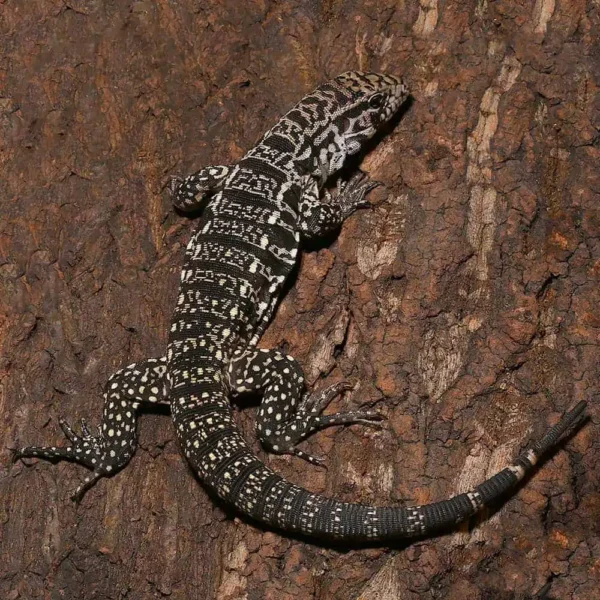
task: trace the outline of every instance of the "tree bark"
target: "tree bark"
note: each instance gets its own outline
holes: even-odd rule
[[[330,600],[600,598],[600,443],[597,437],[600,323],[600,46],[600,4],[592,0],[454,0],[200,1],[0,0],[0,160],[2,165],[0,240],[0,408],[3,420],[0,448],[0,597],[8,599],[107,599]],[[78,507],[67,498],[84,476],[81,466],[31,461],[10,465],[10,449],[29,444],[62,444],[57,418],[100,420],[103,384],[120,366],[163,353],[184,247],[195,223],[173,212],[163,188],[170,174],[187,174],[204,165],[235,162],[291,106],[322,81],[356,67],[404,76],[414,99],[392,131],[363,158],[360,168],[384,184],[370,195],[374,206],[349,218],[337,239],[304,254],[296,277],[261,345],[283,347],[303,364],[310,384],[319,387],[343,379],[359,382],[357,389],[332,407],[375,407],[389,418],[382,431],[355,426],[324,431],[304,443],[309,452],[326,457],[327,471],[294,459],[268,455],[255,443],[253,408],[239,407],[239,424],[262,458],[276,471],[307,488],[348,501],[381,504],[422,503],[462,492],[501,468],[575,401],[588,399],[591,419],[543,464],[509,500],[451,534],[388,548],[334,547],[262,530],[212,500],[185,465],[165,409],[141,417],[139,451],[125,471],[96,485]]]

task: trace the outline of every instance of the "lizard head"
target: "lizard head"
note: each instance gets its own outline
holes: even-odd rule
[[[322,182],[341,168],[347,156],[357,153],[368,139],[372,138],[378,129],[392,118],[409,94],[407,88],[399,78],[388,75],[355,71],[348,71],[321,86],[299,104],[289,115],[301,113],[305,123],[312,121],[314,125],[305,134],[305,140],[310,148],[310,153],[306,151],[306,145],[301,147],[300,159],[305,162],[305,168]],[[326,113],[326,119],[321,113]]]
[[[347,102],[341,104],[335,120],[339,133],[345,142],[347,154],[354,154],[359,151],[363,143],[372,137],[380,127],[391,119],[408,96],[408,90],[402,80],[393,76],[375,73],[366,73],[358,71],[349,71],[340,75],[333,80],[332,84],[343,92],[347,98]]]

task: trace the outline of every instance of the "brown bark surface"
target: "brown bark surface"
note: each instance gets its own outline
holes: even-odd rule
[[[19,599],[394,600],[437,599],[504,600],[536,597],[589,600],[600,597],[600,443],[597,437],[600,324],[600,3],[595,0],[374,0],[350,1],[0,0],[0,212],[0,526],[0,599]],[[349,218],[336,241],[303,255],[297,276],[261,346],[282,346],[302,363],[310,383],[318,387],[345,378],[361,384],[332,408],[374,406],[390,419],[382,431],[354,426],[322,432],[304,444],[311,453],[327,456],[327,472],[295,459],[266,455],[255,442],[252,408],[239,410],[239,425],[271,468],[312,490],[347,500],[378,504],[423,503],[461,492],[506,465],[516,452],[576,400],[588,399],[591,420],[541,467],[505,505],[451,534],[389,549],[330,547],[261,530],[215,503],[195,479],[180,454],[166,410],[141,417],[139,451],[124,472],[95,486],[79,507],[67,498],[85,474],[80,466],[31,461],[10,466],[10,449],[31,443],[62,444],[57,418],[100,420],[103,385],[111,373],[132,361],[163,354],[184,246],[195,223],[173,212],[163,187],[168,175],[237,160],[275,120],[315,85],[351,67],[404,75],[414,99],[401,121],[362,161],[361,168],[384,185],[372,193],[373,207]]]

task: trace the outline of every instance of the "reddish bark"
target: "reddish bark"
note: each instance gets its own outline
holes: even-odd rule
[[[0,131],[1,193],[0,252],[0,409],[4,419],[0,449],[0,598],[61,598],[346,600],[530,598],[551,581],[547,598],[600,599],[600,461],[597,438],[600,322],[600,134],[600,5],[591,1],[452,0],[177,2],[74,0],[1,0]],[[60,443],[58,417],[100,419],[102,384],[120,365],[163,352],[183,248],[194,223],[174,213],[162,188],[168,175],[238,159],[282,113],[318,83],[351,67],[404,75],[415,99],[392,133],[365,158],[361,168],[385,185],[372,193],[374,208],[352,216],[331,246],[304,254],[298,275],[262,345],[282,345],[302,363],[316,387],[343,378],[360,381],[360,388],[335,406],[374,406],[390,417],[383,432],[354,427],[323,432],[305,444],[312,453],[327,455],[327,472],[293,459],[261,455],[274,469],[308,488],[347,500],[377,503],[423,502],[449,496],[505,465],[517,450],[576,400],[589,399],[591,421],[535,473],[512,499],[476,527],[395,550],[330,548],[261,530],[215,505],[184,464],[165,414],[144,415],[140,423],[141,448],[126,471],[97,485],[78,508],[67,497],[84,475],[76,465],[43,463],[9,466],[10,449],[28,443]],[[253,408],[239,414],[244,433],[253,440]]]

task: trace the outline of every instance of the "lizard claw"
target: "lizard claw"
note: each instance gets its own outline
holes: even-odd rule
[[[81,439],[73,430],[67,421],[60,417],[58,421],[59,425],[63,432],[66,438],[72,443],[76,443]]]
[[[356,386],[349,382],[343,381],[331,385],[318,392],[314,392],[305,396],[302,400],[299,409],[299,413],[307,413],[315,416],[320,414],[330,403],[333,399],[345,391],[351,390]]]
[[[290,449],[289,454],[296,456],[305,460],[313,465],[322,467],[326,469],[325,459],[321,457],[316,457],[294,447]]]
[[[178,189],[184,180],[182,177],[174,175],[175,176],[171,176],[169,182],[167,186],[167,190],[170,196],[173,197],[176,195]]]
[[[81,430],[84,438],[92,438],[91,433],[84,418],[81,418],[80,422],[81,426]]]
[[[382,184],[381,182],[373,181],[367,179],[365,173],[359,173],[346,182],[343,183],[335,200],[340,204],[345,215],[348,216],[358,208],[370,206],[370,202],[365,198],[369,192]]]
[[[11,464],[15,463],[19,460],[24,457],[21,452],[21,450],[14,448],[10,450],[11,458]]]
[[[354,422],[380,429],[384,428],[384,422],[386,419],[386,417],[380,413],[376,411],[363,411],[356,414],[359,415]]]
[[[105,474],[98,471],[94,471],[91,475],[86,478],[70,496],[71,500],[78,504],[79,504],[88,490],[101,478],[105,476]]]

